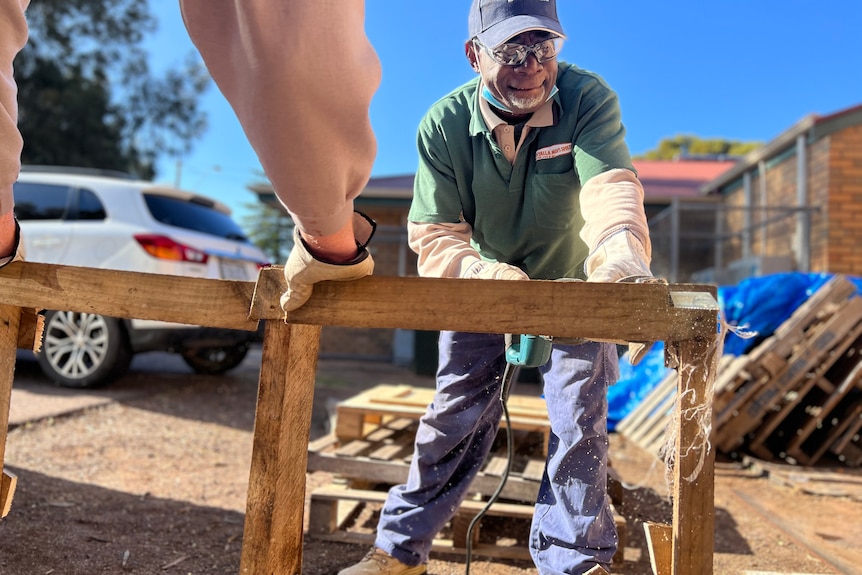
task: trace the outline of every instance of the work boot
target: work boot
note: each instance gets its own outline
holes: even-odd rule
[[[374,547],[359,563],[338,572],[338,575],[420,575],[426,572],[426,567],[424,564],[416,566],[409,566],[392,557],[381,549]]]

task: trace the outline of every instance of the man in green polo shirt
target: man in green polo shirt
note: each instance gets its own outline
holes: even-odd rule
[[[418,127],[419,164],[409,218],[409,244],[417,253],[421,276],[523,280],[581,279],[609,282],[635,277],[649,277],[650,242],[643,207],[643,191],[632,166],[616,95],[600,77],[555,59],[564,34],[552,0],[472,0],[465,53],[478,77],[435,102]],[[416,575],[423,573],[433,539],[458,508],[491,447],[502,412],[499,396],[505,364],[504,335],[445,332],[440,334],[437,391],[431,405],[420,422],[408,482],[391,489],[379,521],[375,546],[365,559],[339,575]],[[579,345],[555,345],[549,362],[540,369],[551,429],[546,473],[537,499],[530,537],[531,553],[540,575],[598,573],[609,566],[618,541],[607,497],[607,387],[619,378],[616,350],[611,344],[589,342]]]

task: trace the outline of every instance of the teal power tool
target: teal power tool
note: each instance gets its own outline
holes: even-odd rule
[[[552,342],[551,337],[521,334],[516,342],[513,335],[507,334],[505,338],[505,353],[506,363],[501,390],[501,400],[505,409],[506,403],[517,367],[540,367],[549,361],[552,348]]]
[[[481,511],[471,521],[467,530],[465,569],[465,575],[469,575],[472,550],[473,529],[479,522],[498,498],[504,488],[510,472],[514,453],[513,436],[507,405],[510,390],[519,367],[540,367],[549,361],[552,349],[552,338],[545,336],[541,336],[521,334],[516,342],[513,335],[505,334],[505,353],[506,363],[501,384],[500,399],[506,424],[507,440],[507,463],[497,488]]]

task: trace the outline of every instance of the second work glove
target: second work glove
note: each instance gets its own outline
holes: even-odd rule
[[[359,254],[352,261],[341,263],[330,263],[317,259],[308,249],[299,232],[298,227],[294,229],[294,246],[284,267],[284,276],[287,283],[287,290],[281,297],[280,302],[284,311],[288,312],[296,309],[305,303],[310,297],[315,283],[328,280],[347,281],[359,279],[372,274],[374,269],[374,263],[367,246],[376,228],[375,222],[363,214],[354,212],[354,225]]]
[[[600,244],[587,258],[585,266],[589,282],[636,282],[641,283],[656,282],[667,283],[663,279],[653,278],[649,265],[649,258],[640,240],[629,230],[623,229],[613,234]],[[628,344],[629,360],[632,365],[638,365],[653,343],[632,342]]]
[[[470,266],[463,276],[468,279],[484,279],[507,280],[530,280],[529,276],[518,267],[504,263],[479,261]]]
[[[623,229],[611,235],[596,247],[586,260],[585,265],[587,276],[589,282],[616,282],[627,278],[652,276],[649,266],[649,259],[642,243],[629,229]]]

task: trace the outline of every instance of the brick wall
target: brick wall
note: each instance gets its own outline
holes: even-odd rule
[[[811,205],[819,207],[819,211],[813,214],[810,236],[809,247],[811,258],[811,272],[829,272],[829,259],[828,255],[830,220],[829,200],[830,192],[830,177],[828,167],[832,137],[826,137],[809,146],[808,155],[809,160],[808,167],[809,200]]]
[[[829,186],[828,212],[829,216],[828,249],[828,271],[832,272],[858,276],[862,275],[862,126],[857,125],[843,130],[832,135],[829,157],[827,163]]]
[[[855,126],[817,140],[807,148],[807,200],[809,206],[818,210],[809,212],[810,222],[808,245],[810,260],[810,271],[855,274],[862,272],[862,253],[857,248],[862,242],[862,126]],[[794,208],[797,204],[797,174],[798,156],[791,150],[776,161],[766,164],[765,176],[758,171],[752,171],[751,184],[752,224],[750,250],[752,256],[792,256],[794,261],[798,261],[796,229],[799,214],[771,209],[767,211],[756,209],[765,205],[771,208]],[[739,185],[726,195],[725,204],[728,208],[725,218],[727,232],[741,233],[745,226],[745,213],[740,208],[746,204],[744,187]],[[725,241],[723,256],[724,266],[743,255],[743,241],[739,235]],[[764,203],[763,181],[766,187]]]

